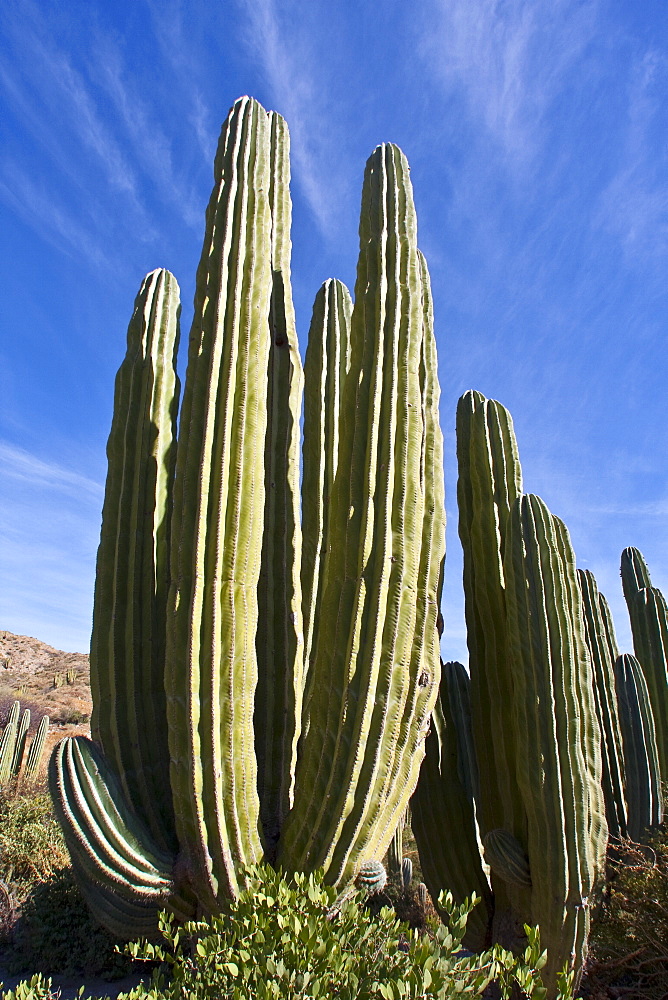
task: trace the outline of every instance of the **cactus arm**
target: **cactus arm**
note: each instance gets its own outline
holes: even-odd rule
[[[95,904],[96,892],[104,894],[110,907],[114,899],[116,907],[137,908],[145,920],[152,921],[153,932],[157,931],[158,912],[174,902],[177,910],[192,915],[193,909],[187,894],[183,895],[175,888],[172,877],[174,857],[161,851],[154,842],[147,827],[126,804],[123,792],[113,772],[94,744],[82,736],[63,739],[56,747],[49,763],[49,783],[55,810],[64,834],[75,872],[87,898],[92,894],[92,909],[114,934],[117,930],[112,920],[106,921]],[[146,923],[133,923],[128,911],[128,927],[122,936],[129,937],[146,931]]]
[[[350,330],[352,303],[349,291],[341,281],[329,279],[320,288],[315,298],[305,359],[302,513],[303,546],[302,551],[302,589],[304,632],[304,657],[307,668],[310,661],[316,608],[320,607],[325,576],[324,569],[331,503],[338,460],[340,411],[343,387],[350,363]]]
[[[35,775],[39,767],[44,750],[50,722],[48,714],[41,719],[36,733],[31,743],[26,760],[25,773],[27,779]]]
[[[12,778],[18,778],[26,746],[28,732],[30,725],[30,720],[31,714],[29,709],[25,709],[21,715],[18,725],[10,769]]]
[[[258,685],[255,698],[255,739],[262,824],[266,851],[271,859],[284,818],[291,806],[297,741],[301,716],[304,652],[300,572],[301,550],[299,495],[299,427],[303,381],[290,284],[290,248],[289,139],[285,121],[273,112],[269,113],[270,132],[270,199],[272,223],[272,288],[268,332],[270,336],[265,457],[265,504],[262,561],[258,591],[258,625],[256,641],[258,664]]]
[[[168,752],[163,682],[166,602],[169,583],[169,530],[178,391],[175,367],[179,333],[179,288],[173,276],[165,270],[155,270],[143,280],[128,329],[127,352],[116,379],[114,415],[107,447],[108,471],[98,554],[91,649],[92,731],[124,787],[125,793],[150,825],[155,837],[167,848],[175,845],[174,822],[169,794]]]
[[[172,788],[183,859],[204,909],[216,911],[219,896],[235,896],[238,886],[235,866],[255,862],[262,854],[254,745],[253,711],[257,674],[255,642],[264,504],[264,452],[269,341],[267,329],[271,290],[271,215],[269,201],[269,122],[265,112],[256,101],[244,97],[235,103],[223,128],[216,157],[214,190],[208,207],[205,241],[198,273],[176,472],[173,535],[173,572],[166,677]]]
[[[381,146],[368,161],[363,192],[358,273],[351,336],[351,365],[344,389],[340,454],[332,506],[324,596],[313,639],[318,680],[307,687],[302,753],[297,767],[295,805],[285,827],[279,861],[295,871],[323,864],[332,883],[351,878],[365,845],[375,853],[383,846],[373,831],[372,813],[388,844],[394,828],[373,791],[383,788],[385,769],[393,765],[388,741],[396,739],[410,687],[409,665],[415,627],[417,583],[424,504],[419,465],[423,433],[419,375],[422,333],[422,291],[415,236],[415,218],[406,160],[396,147]],[[420,755],[419,712],[435,695],[435,667],[424,686],[429,695],[418,704],[412,752]]]
[[[517,741],[517,778],[527,813],[527,849],[531,872],[531,921],[540,924],[542,942],[549,951],[544,976],[549,995],[565,962],[580,975],[589,927],[589,898],[604,866],[606,830],[603,812],[599,735],[591,690],[591,665],[584,640],[580,594],[576,581],[574,556],[564,525],[550,514],[540,498],[528,494],[517,499],[511,510],[504,563],[510,648],[516,667],[514,727]]]
[[[415,791],[411,800],[412,827],[418,848],[423,875],[432,898],[437,900],[442,889],[451,891],[456,902],[460,904],[475,891],[482,899],[470,915],[466,927],[465,946],[473,950],[480,950],[489,945],[494,905],[489,883],[482,864],[476,826],[475,805],[471,790],[475,782],[471,775],[462,778],[470,760],[462,755],[462,746],[471,741],[470,709],[457,718],[453,712],[453,705],[465,703],[469,695],[468,678],[461,663],[445,663],[442,667],[439,697],[432,713],[432,726],[426,741],[426,752]],[[458,689],[454,699],[452,689]],[[468,735],[462,734],[468,725]]]
[[[638,591],[651,587],[651,579],[647,565],[640,551],[634,547],[628,547],[623,550],[621,558],[621,575],[624,598],[628,604]]]
[[[612,655],[613,645],[610,637],[611,617],[604,618],[604,607],[592,572],[577,569],[577,576],[582,598],[585,630],[585,637],[592,661],[594,702],[602,740],[602,781],[605,804],[606,818],[610,835],[618,838],[626,836],[627,806],[624,791],[624,754],[615,687],[614,659]]]
[[[20,701],[14,701],[10,710],[6,724],[0,742],[0,786],[6,785],[9,781],[12,775],[12,765],[16,747],[20,708]]]
[[[657,745],[662,781],[668,780],[668,607],[661,591],[651,586],[642,589],[630,596],[628,606],[631,623],[635,656],[641,664],[647,685],[655,723]]]
[[[416,615],[409,669],[409,684],[398,735],[390,745],[393,749],[393,758],[390,766],[385,769],[384,784],[378,794],[385,805],[387,827],[379,827],[376,833],[382,847],[374,846],[376,852],[383,849],[391,826],[403,813],[417,783],[424,754],[424,740],[429,729],[429,717],[438,689],[441,667],[437,621],[441,599],[443,564],[445,548],[445,502],[443,472],[443,442],[439,421],[439,404],[440,392],[435,338],[433,332],[433,308],[428,270],[424,256],[418,251],[422,292],[422,335],[420,373],[423,425],[422,447],[419,461],[420,483],[425,499],[416,602]],[[362,853],[372,853],[370,846],[365,846]]]
[[[626,793],[628,800],[628,836],[638,843],[647,830],[660,824],[662,820],[662,798],[661,781],[653,715],[647,686],[640,663],[635,657],[625,654],[617,658],[614,665],[623,741],[626,779]]]
[[[504,828],[522,840],[525,833],[525,814],[515,786],[515,735],[509,730],[504,714],[513,697],[513,670],[507,647],[506,601],[503,562],[506,528],[510,507],[522,489],[521,470],[511,415],[504,407],[476,392],[467,392],[459,401],[457,409],[457,432],[459,531],[464,553],[464,586],[471,683],[471,705],[474,739],[481,778],[479,823],[483,834],[493,829]]]

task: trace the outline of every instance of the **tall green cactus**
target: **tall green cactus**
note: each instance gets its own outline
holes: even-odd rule
[[[395,146],[380,146],[367,163],[362,202],[359,267],[354,309],[343,285],[327,284],[316,300],[307,363],[304,421],[304,488],[311,483],[304,515],[304,547],[299,519],[298,452],[302,378],[290,291],[288,135],[283,119],[244,97],[232,109],[221,133],[196,294],[175,463],[174,422],[178,385],[174,371],[178,308],[175,281],[159,271],[142,287],[128,335],[128,354],[119,376],[98,567],[92,661],[95,733],[104,754],[80,738],[59,745],[49,768],[56,808],[90,906],[111,930],[147,934],[166,902],[182,918],[195,911],[214,912],[239,891],[244,865],[264,858],[292,871],[323,866],[331,884],[350,884],[365,863],[382,859],[416,781],[439,676],[437,618],[444,547],[442,443],[438,420],[438,382],[428,274],[416,244],[416,224],[406,158]]]
[[[668,781],[668,606],[662,592],[652,586],[649,572],[641,553],[631,546],[622,552],[621,567],[622,584],[631,623],[635,655],[641,665],[648,689],[656,730],[656,737],[662,781]]]
[[[540,924],[542,942],[548,949],[545,984],[553,984],[564,963],[580,973],[586,952],[590,918],[590,900],[603,872],[607,839],[601,781],[600,735],[594,706],[591,664],[582,629],[582,605],[576,575],[574,555],[566,529],[537,496],[526,495],[516,500],[511,512],[504,566],[506,576],[509,644],[515,665],[514,728],[517,735],[517,778],[527,815],[527,851],[531,872],[531,921]]]
[[[594,705],[592,667],[585,641],[582,605],[570,540],[562,523],[552,516],[539,498],[521,494],[521,471],[510,416],[501,405],[469,392],[459,401],[457,425],[459,526],[464,552],[464,579],[470,664],[472,728],[480,778],[479,821],[494,894],[494,937],[510,946],[519,946],[524,922],[538,923],[549,957],[544,976],[549,996],[555,993],[558,973],[565,963],[579,975],[584,961],[589,921],[589,898],[602,871],[607,835],[601,786],[600,733]]]
[[[602,765],[602,781],[608,830],[611,837],[622,838],[627,835],[627,804],[625,794],[624,753],[616,693],[615,680],[616,641],[607,603],[599,592],[592,572],[578,569],[577,576],[583,603],[585,636],[593,667],[593,687],[594,699],[601,737]]]
[[[627,654],[618,657],[614,665],[622,735],[623,739],[626,777],[626,795],[628,802],[628,837],[637,842],[641,841],[646,832],[662,822],[663,812],[661,781],[653,715],[647,686],[641,666],[636,658]]]

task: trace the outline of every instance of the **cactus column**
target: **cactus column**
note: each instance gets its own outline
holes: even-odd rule
[[[155,281],[143,288],[119,380],[96,590],[94,638],[95,729],[103,752],[84,738],[63,741],[51,759],[51,787],[73,860],[91,906],[106,925],[131,936],[155,931],[157,911],[166,904],[179,916],[218,912],[238,891],[245,864],[264,858],[295,870],[325,866],[330,883],[347,883],[382,857],[414,786],[439,676],[437,617],[444,547],[444,508],[436,356],[427,265],[417,249],[415,215],[406,160],[396,146],[379,147],[368,162],[364,185],[357,295],[349,338],[349,298],[339,284],[326,292],[331,319],[314,315],[313,336],[327,342],[321,363],[316,342],[308,354],[315,385],[305,407],[304,483],[317,482],[318,502],[308,516],[309,549],[302,560],[297,490],[301,374],[290,291],[288,145],[286,123],[247,97],[234,105],[221,133],[196,293],[175,467],[172,458],[176,382],[172,363],[177,299],[168,295],[169,308],[148,307]],[[166,561],[150,561],[168,551],[170,588],[165,601]],[[162,648],[167,642],[160,671],[149,653]],[[137,629],[162,620],[163,635]],[[166,364],[156,365],[152,351],[159,345]]]
[[[621,572],[624,595],[627,603],[631,624],[635,654],[642,668],[648,688],[656,730],[656,737],[662,781],[668,781],[668,607],[661,591],[652,587],[648,569],[640,552],[634,548],[626,548],[622,553]]]
[[[436,695],[439,675],[437,617],[444,534],[441,437],[438,425],[438,392],[428,276],[416,244],[416,222],[407,162],[398,148],[388,145],[378,147],[367,163],[362,200],[359,261],[351,330],[351,360],[342,395],[338,461],[330,508],[321,606],[314,623],[301,752],[296,771],[295,804],[286,822],[279,847],[279,862],[291,871],[323,866],[331,882],[350,880],[361,860],[382,858],[417,779],[429,714]],[[305,412],[305,437],[311,413]]]

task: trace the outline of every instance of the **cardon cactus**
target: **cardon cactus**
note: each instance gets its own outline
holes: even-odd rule
[[[601,735],[602,779],[606,817],[610,837],[621,838],[627,836],[627,805],[625,793],[624,754],[615,683],[615,661],[618,654],[613,624],[607,603],[599,591],[592,571],[578,569],[577,576],[583,603],[585,637],[592,661],[594,702]]]
[[[518,453],[510,416],[503,407],[477,393],[468,393],[459,401],[457,421],[459,528],[464,550],[465,606],[470,657],[472,729],[479,774],[479,825],[483,841],[488,837],[494,903],[494,937],[512,948],[521,945],[523,923],[538,923],[549,957],[543,975],[549,996],[555,994],[558,974],[565,964],[579,976],[585,955],[589,920],[589,900],[603,869],[607,836],[601,785],[600,733],[594,705],[592,667],[584,636],[582,601],[576,580],[574,554],[565,528],[536,496],[523,495]],[[508,879],[511,869],[524,872],[522,878]],[[446,840],[441,850],[452,849]]]
[[[621,561],[621,573],[623,589],[630,617],[635,655],[641,666],[646,681],[656,728],[656,738],[662,781],[668,781],[668,607],[662,591],[652,587],[649,572],[641,554],[636,548],[630,547],[623,551]]]
[[[471,752],[471,724],[469,699],[470,681],[463,665],[456,662],[442,664],[439,697],[432,713],[432,727],[426,742],[426,751],[417,786],[411,801],[412,827],[418,848],[423,875],[433,900],[438,900],[441,890],[448,889],[459,905],[474,891],[481,901],[472,911],[467,922],[464,945],[473,950],[482,950],[490,944],[493,898],[483,864],[477,830],[474,790],[477,786],[476,762]]]
[[[661,823],[663,816],[661,781],[653,715],[647,686],[641,666],[636,658],[628,654],[624,654],[616,660],[614,667],[625,762],[626,796],[628,803],[628,836],[638,843],[647,832]]]
[[[166,905],[179,915],[216,912],[240,890],[246,866],[264,858],[291,872],[324,868],[328,883],[346,888],[371,859],[383,857],[417,779],[439,676],[437,618],[444,547],[444,513],[437,373],[428,273],[416,244],[416,222],[407,162],[396,146],[379,146],[367,163],[362,200],[359,265],[354,308],[343,285],[329,282],[318,294],[307,355],[303,453],[304,531],[299,518],[299,428],[303,377],[296,337],[290,286],[288,133],[283,119],[244,97],[234,105],[221,133],[196,295],[177,445],[178,287],[167,271],[152,272],[142,286],[128,332],[128,354],[118,374],[96,584],[91,660],[94,746],[80,737],[58,745],[49,770],[56,808],[89,903],[103,923],[127,937],[155,932],[157,911]]]
[[[41,760],[49,725],[49,719],[46,715],[41,719],[37,731],[29,745],[28,736],[31,714],[28,708],[21,713],[19,700],[12,704],[0,742],[0,786],[18,781],[23,765],[23,777],[28,779],[34,776]]]

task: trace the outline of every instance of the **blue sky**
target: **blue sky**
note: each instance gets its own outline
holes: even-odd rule
[[[620,644],[629,649],[629,630],[619,582],[619,557],[626,544],[642,549],[656,585],[668,592],[668,364],[666,360],[668,232],[668,8],[663,0],[551,0],[418,0],[368,3],[315,0],[135,0],[130,2],[5,0],[0,9],[0,194],[3,300],[0,357],[0,627],[70,650],[88,649],[94,574],[115,372],[122,359],[133,299],[146,272],[161,265],[173,271],[181,284],[186,341],[214,152],[222,121],[236,97],[249,93],[285,116],[292,132],[293,284],[302,352],[316,289],[330,275],[354,285],[361,184],[366,157],[381,140],[399,143],[411,163],[421,242],[432,276],[441,385],[448,520],[443,655],[466,660],[460,549],[457,534],[454,416],[457,398],[470,387],[500,400],[513,413],[527,490],[539,494],[570,529],[580,566],[593,570],[613,609]]]

